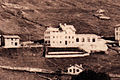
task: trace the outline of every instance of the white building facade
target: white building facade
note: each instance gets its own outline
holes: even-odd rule
[[[82,66],[83,65],[79,65],[75,64],[74,66],[71,66],[67,68],[67,74],[76,75],[77,75],[83,71],[84,70]]]
[[[76,30],[73,25],[68,25],[64,24],[63,26],[61,23],[59,28],[48,27],[44,34],[44,36],[45,44],[46,44],[50,47],[78,47],[82,49],[83,49],[88,52],[95,51],[107,51],[108,48],[106,44],[104,43],[106,43],[105,40],[101,39],[101,37],[94,34],[78,34],[74,33],[76,32]]]
[[[1,46],[5,48],[15,48],[20,47],[20,37],[16,35],[2,35],[1,38]]]
[[[115,26],[115,39],[120,47],[120,24],[119,24]]]

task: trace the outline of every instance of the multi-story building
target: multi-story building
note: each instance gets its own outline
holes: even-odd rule
[[[64,24],[66,25],[64,25],[60,24],[60,28],[58,28],[48,27],[44,34],[44,39],[46,44],[47,42],[47,46],[48,45],[51,47],[73,47],[74,46],[75,48],[75,38],[76,40],[75,35],[75,31],[76,31],[74,27],[75,26],[69,25]]]
[[[44,34],[44,38],[45,42],[46,43],[48,47],[61,48],[76,48],[74,47],[81,49],[82,49],[89,53],[93,51],[107,51],[108,48],[106,44],[105,45],[106,41],[99,36],[94,34],[78,34],[74,33],[76,32],[76,30],[73,25],[69,25],[63,24],[65,25],[60,24],[59,28],[48,27]]]

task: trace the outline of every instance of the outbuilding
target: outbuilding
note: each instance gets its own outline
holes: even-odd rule
[[[71,66],[67,68],[67,74],[76,75],[77,75],[83,71],[83,68],[81,64],[80,65],[76,64],[73,66]]]
[[[1,47],[8,48],[13,48],[20,47],[20,37],[17,35],[1,35]]]

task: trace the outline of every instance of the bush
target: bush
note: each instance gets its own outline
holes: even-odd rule
[[[73,80],[111,80],[109,76],[110,75],[108,75],[104,73],[97,73],[91,70],[86,70],[82,72],[78,75],[77,76],[73,76],[72,79]]]

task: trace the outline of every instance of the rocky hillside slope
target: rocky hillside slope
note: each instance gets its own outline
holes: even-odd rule
[[[56,26],[60,23],[65,23],[74,25],[77,30],[77,33],[95,33],[104,36],[113,36],[114,34],[114,27],[115,25],[120,23],[120,1],[118,0],[67,0],[69,1],[63,0],[0,0],[0,33],[5,34],[17,34],[21,36],[22,40],[38,40],[42,38],[43,38],[43,33],[45,30],[47,26]],[[96,18],[98,17],[93,16],[96,12],[99,9],[103,9],[107,12],[104,13],[112,19],[109,20],[103,20]]]

